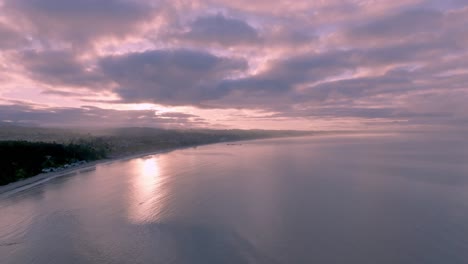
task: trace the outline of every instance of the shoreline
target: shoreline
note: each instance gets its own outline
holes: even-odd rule
[[[92,161],[84,164],[54,172],[41,173],[36,175],[19,181],[13,182],[3,186],[0,186],[0,198],[4,198],[9,196],[29,189],[43,184],[54,179],[69,176],[87,172],[96,168],[96,166],[101,165],[109,164],[120,161],[124,161],[132,159],[141,158],[146,156],[162,154],[171,152],[177,150],[186,149],[194,147],[203,146],[201,145],[194,146],[177,147],[159,150],[143,152],[141,153],[128,154],[118,155],[114,157]]]
[[[210,145],[219,144],[225,144],[240,143],[248,141],[273,139],[278,138],[284,138],[282,137],[264,137],[266,138],[244,139],[230,141],[216,142],[196,145],[182,146],[138,153],[116,155],[116,156],[89,162],[84,164],[54,172],[41,173],[31,177],[2,186],[0,186],[0,199],[29,189],[43,184],[51,180],[62,177],[74,175],[86,172],[91,169],[95,169],[97,165],[105,165],[120,161],[124,161],[143,157],[153,155],[163,154],[178,150],[193,148]],[[292,138],[297,136],[288,136],[285,138]]]

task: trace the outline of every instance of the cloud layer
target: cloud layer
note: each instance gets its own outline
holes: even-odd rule
[[[221,125],[248,127],[289,128],[292,121],[298,129],[466,129],[468,117],[468,29],[468,3],[464,1],[409,0],[387,1],[334,1],[221,1],[95,0],[73,1],[51,0],[3,0],[0,5],[0,75],[0,121],[31,122],[56,125],[59,119],[71,123],[154,126],[162,122],[207,127]],[[162,118],[153,109],[163,109],[174,114]],[[219,119],[219,112],[231,114]],[[87,118],[91,112],[95,119]]]

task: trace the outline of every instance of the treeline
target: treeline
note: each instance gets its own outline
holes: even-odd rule
[[[172,130],[149,128],[121,128],[85,131],[45,128],[7,127],[0,130],[0,186],[8,183],[36,175],[46,168],[57,168],[78,161],[88,161],[97,160],[107,157],[118,157],[133,154],[181,147],[194,146],[212,143],[275,137],[309,135],[313,132],[296,131],[240,130],[218,130],[200,129]]]
[[[100,147],[94,146],[89,143],[78,144],[74,143],[66,144],[19,141],[0,141],[0,185],[5,185],[12,182],[39,174],[43,169],[47,168],[60,167],[64,165],[78,161],[89,161],[101,159],[106,157],[107,150],[101,146]]]

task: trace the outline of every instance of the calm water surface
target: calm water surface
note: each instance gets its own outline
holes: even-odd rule
[[[392,263],[435,263],[468,264],[468,139],[453,136],[389,135],[322,136],[303,138],[250,141],[236,146],[221,144],[206,146],[100,165],[94,170],[53,180],[45,184],[13,195],[0,197],[0,263],[59,263],[227,263]]]

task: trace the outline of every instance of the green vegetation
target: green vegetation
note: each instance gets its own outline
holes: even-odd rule
[[[0,127],[0,186],[39,174],[43,169],[56,168],[79,161],[90,161],[146,152],[213,143],[264,138],[308,135],[312,132],[288,131],[242,130],[171,130],[148,128],[130,128],[91,130],[73,130],[45,128],[7,127]]]
[[[4,185],[15,181],[33,176],[39,173],[44,169],[58,167],[79,161],[89,161],[104,158],[106,154],[104,149],[99,149],[89,145],[83,144],[68,144],[66,145],[54,143],[33,142],[19,141],[0,141],[0,174],[0,185]]]

